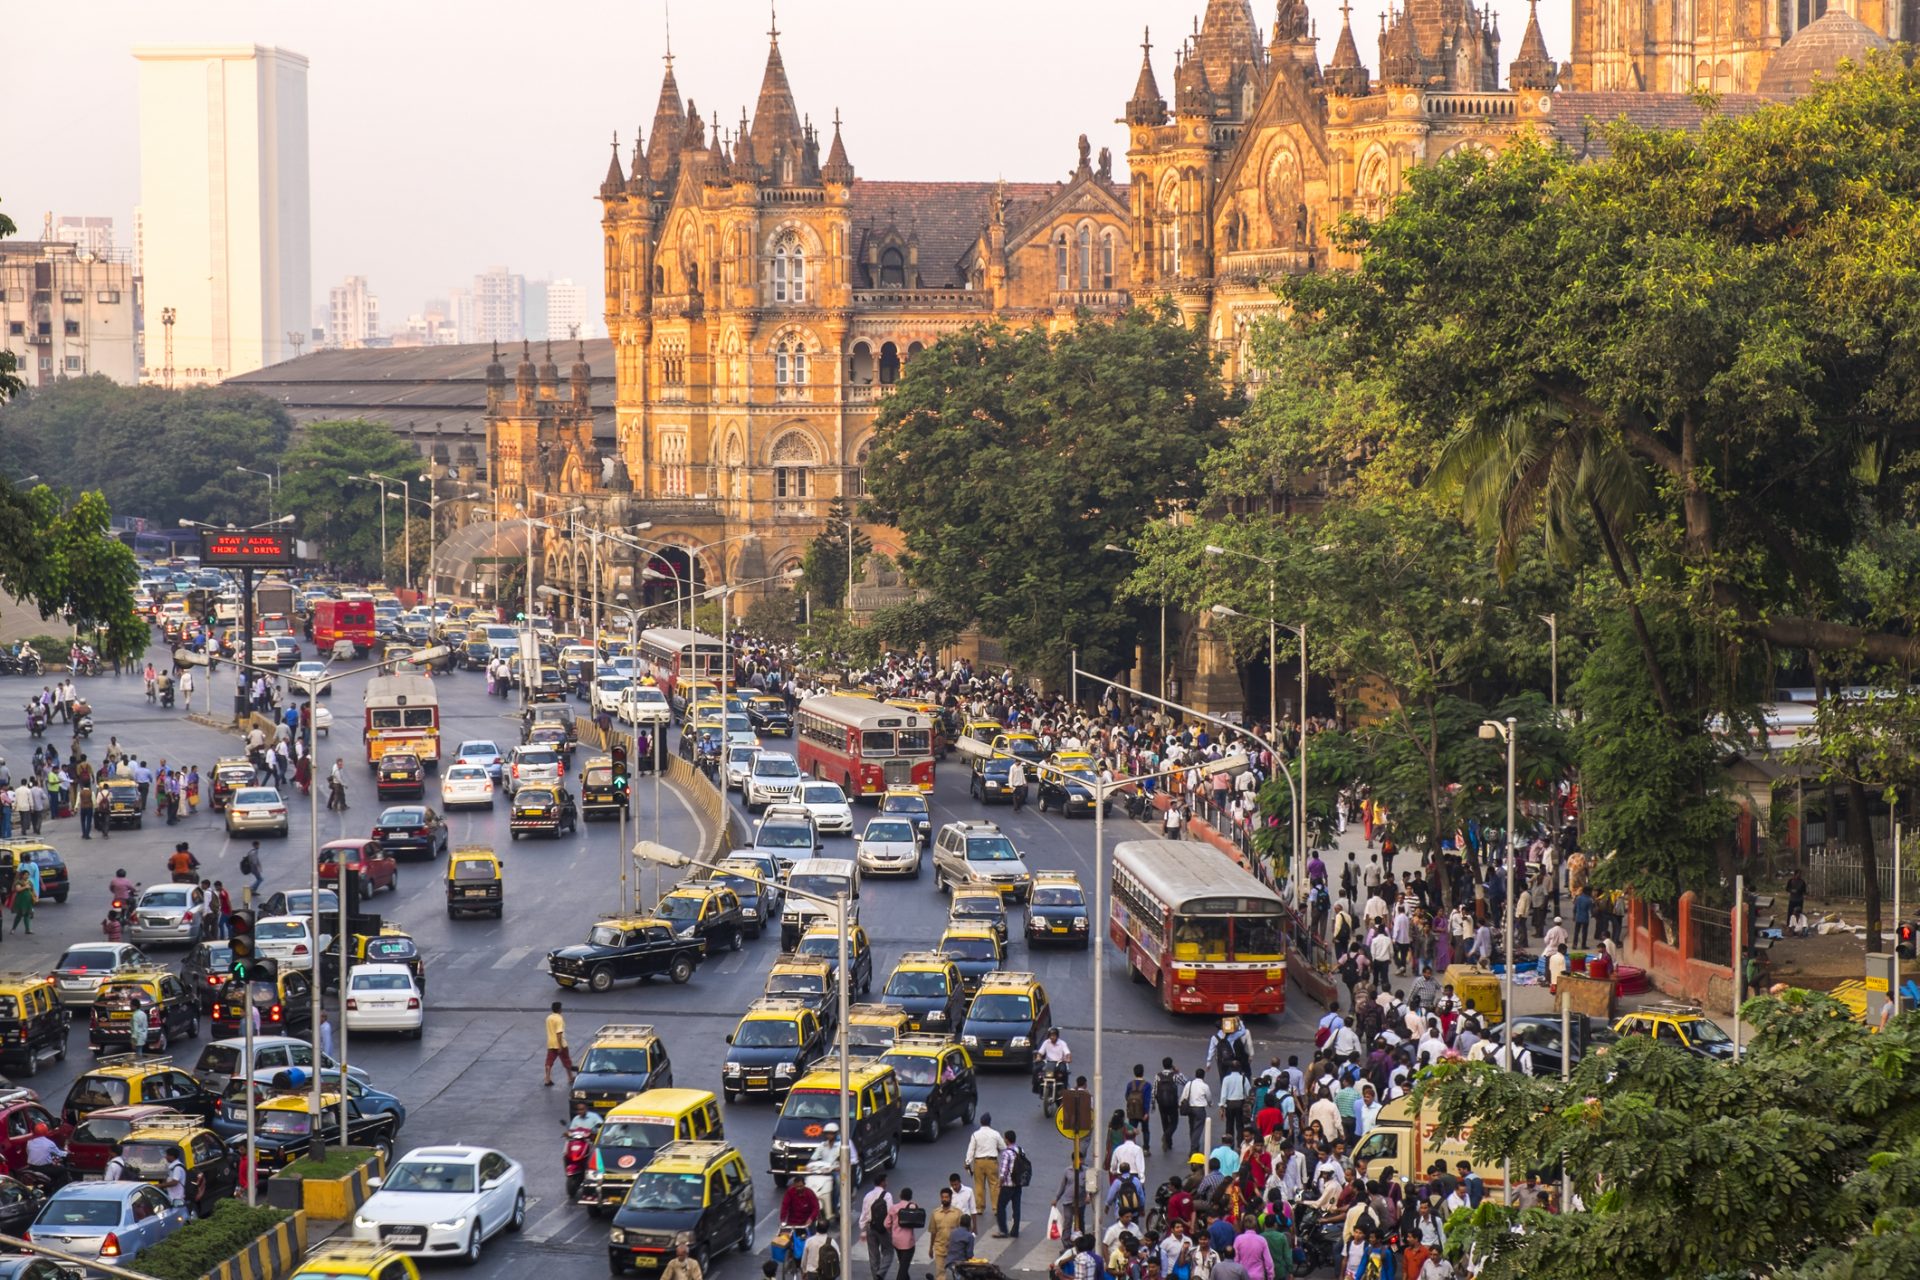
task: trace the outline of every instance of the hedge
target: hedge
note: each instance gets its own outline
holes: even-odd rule
[[[243,1200],[227,1199],[220,1201],[209,1216],[191,1222],[157,1244],[139,1251],[129,1268],[161,1280],[198,1280],[246,1248],[251,1242],[293,1215],[288,1211],[267,1206],[249,1207]]]

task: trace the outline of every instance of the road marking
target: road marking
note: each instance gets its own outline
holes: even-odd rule
[[[716,971],[723,974],[731,974],[740,971],[745,965],[747,958],[747,953],[744,950],[730,954],[715,967]]]
[[[552,1239],[571,1219],[572,1205],[563,1203],[557,1206],[525,1229],[524,1238],[534,1243],[544,1243]]]
[[[531,946],[519,946],[508,951],[492,964],[491,968],[495,970],[502,970],[511,968],[523,961],[532,951]]]

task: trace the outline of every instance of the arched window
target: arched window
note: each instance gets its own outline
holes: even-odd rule
[[[924,348],[922,343],[915,341],[910,343],[907,349],[903,360],[903,364],[911,361],[921,353]]]
[[[890,247],[883,252],[881,258],[880,285],[884,287],[903,287],[905,283],[904,258],[899,249]]]
[[[898,381],[900,366],[900,358],[896,344],[890,341],[882,345],[879,362],[879,378],[882,385],[891,385]]]
[[[1091,236],[1090,228],[1084,224],[1078,228],[1077,239],[1077,287],[1084,289],[1092,289],[1092,269]]]
[[[871,446],[871,442],[862,445],[857,454],[854,466],[848,469],[846,479],[846,497],[863,497],[866,493],[864,472]]]
[[[653,289],[656,294],[665,294],[665,278],[664,267],[656,264],[653,274]]]
[[[775,442],[770,456],[774,467],[775,493],[776,498],[807,498],[811,491],[810,473],[818,461],[818,455],[810,439],[801,431],[790,431]]]
[[[1115,289],[1115,239],[1113,231],[1109,229],[1102,236],[1102,281],[1101,288],[1108,291]]]
[[[874,379],[875,368],[873,355],[870,345],[864,341],[854,343],[849,360],[848,381],[853,385],[871,385]]]
[[[806,297],[805,259],[803,247],[797,235],[788,231],[776,241],[773,257],[773,297],[776,302],[804,302]]]
[[[797,338],[783,339],[774,344],[775,382],[777,386],[802,386],[808,382],[808,358],[803,341]]]
[[[788,384],[790,371],[789,366],[788,350],[785,343],[779,343],[774,346],[775,368],[775,382],[777,386],[784,386]]]
[[[1055,245],[1055,259],[1056,291],[1063,292],[1069,289],[1069,259],[1067,234],[1064,229],[1058,233]]]

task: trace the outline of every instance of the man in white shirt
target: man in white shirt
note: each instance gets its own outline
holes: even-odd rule
[[[1197,1068],[1182,1095],[1181,1106],[1188,1118],[1190,1151],[1194,1153],[1204,1153],[1206,1119],[1210,1111],[1212,1099],[1210,1090],[1205,1081],[1205,1068]]]
[[[1550,954],[1570,941],[1570,937],[1563,924],[1562,917],[1557,915],[1553,917],[1552,926],[1546,931],[1543,940],[1543,949]]]
[[[977,1129],[970,1136],[964,1158],[966,1167],[972,1171],[974,1201],[979,1206],[997,1205],[999,1185],[999,1159],[1005,1144],[998,1130],[993,1127],[990,1115],[981,1113]]]
[[[1143,1150],[1134,1137],[1134,1131],[1129,1127],[1126,1137],[1113,1150],[1108,1159],[1108,1171],[1117,1178],[1130,1172],[1144,1181],[1145,1161]]]
[[[1367,945],[1371,964],[1371,976],[1376,991],[1386,991],[1390,980],[1390,967],[1394,952],[1391,935],[1383,928],[1377,928]]]

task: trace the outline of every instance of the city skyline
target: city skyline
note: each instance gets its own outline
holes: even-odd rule
[[[19,140],[0,204],[28,236],[46,213],[109,215],[131,235],[140,182],[135,44],[244,41],[296,49],[308,58],[312,180],[312,296],[351,276],[365,276],[394,320],[502,261],[527,278],[584,282],[589,323],[599,318],[599,250],[592,197],[617,128],[624,158],[637,125],[651,122],[666,53],[665,5],[581,2],[565,10],[570,21],[520,29],[520,10],[481,2],[461,7],[462,23],[448,29],[443,7],[397,8],[349,1],[320,12],[229,0],[165,9],[101,0],[94,22],[77,27],[31,9],[9,19],[17,45],[58,51],[11,68],[0,101],[23,115],[33,101],[63,101],[64,134]],[[1036,7],[1004,0],[916,11],[912,23],[878,0],[785,0],[778,12],[781,45],[796,94],[824,130],[838,109],[848,150],[860,173],[881,179],[1063,180],[1071,170],[1077,134],[1112,149],[1124,179],[1126,135],[1117,119],[1138,70],[1142,27],[1153,26],[1155,70],[1170,84],[1174,47],[1205,8],[1205,0],[1129,0]],[[756,97],[766,52],[770,7],[762,0],[717,0],[672,11],[673,54],[680,88],[725,130]],[[1528,9],[1524,0],[1497,0],[1504,60],[1516,52]],[[452,120],[446,103],[479,85],[511,90],[468,120]],[[940,57],[888,57],[885,42],[849,41],[847,32],[893,32]],[[1568,7],[1556,2],[1540,11],[1550,52],[1567,57]],[[1324,64],[1341,28],[1337,3],[1311,0]],[[1366,63],[1376,63],[1374,16],[1355,12],[1355,34]],[[431,235],[395,236],[393,211],[412,209]],[[1274,4],[1257,0],[1254,15],[1271,24]],[[86,96],[65,92],[78,75],[91,86]]]

